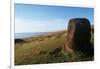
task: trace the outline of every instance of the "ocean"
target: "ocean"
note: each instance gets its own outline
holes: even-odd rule
[[[33,37],[43,35],[47,33],[45,32],[35,32],[33,33],[15,33],[15,34],[14,38],[17,39],[27,38],[31,37],[35,36]]]

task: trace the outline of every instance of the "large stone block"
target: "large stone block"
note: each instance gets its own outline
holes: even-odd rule
[[[64,46],[65,51],[69,52],[78,51],[85,53],[92,53],[93,49],[92,51],[90,40],[91,36],[91,26],[89,20],[85,18],[73,18],[75,19],[71,19],[69,22],[68,27],[67,38],[66,39],[65,48]]]

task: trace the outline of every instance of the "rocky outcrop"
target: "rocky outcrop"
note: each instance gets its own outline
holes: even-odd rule
[[[22,39],[15,39],[15,45],[17,43],[21,43],[25,41]]]
[[[67,36],[66,40],[65,47],[64,46],[65,51],[69,52],[78,51],[89,54],[92,54],[93,52],[93,48],[92,50],[90,41],[91,35],[91,26],[89,20],[85,18],[73,18],[75,19],[71,19],[69,22]]]

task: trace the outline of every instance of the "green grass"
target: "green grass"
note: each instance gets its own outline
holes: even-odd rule
[[[47,41],[48,36],[47,38],[46,36],[46,38],[43,39],[45,40],[41,40],[41,41],[39,40],[43,38],[37,38],[37,40],[23,43],[16,44],[15,49],[15,64],[27,64],[42,63],[43,61],[44,64],[45,62],[46,61],[48,61],[47,57],[48,58],[49,57],[50,58],[49,52],[51,52],[57,48],[60,47],[62,47],[64,43],[64,38],[53,38],[53,37],[48,39]],[[44,63],[43,60],[43,59],[45,60]],[[42,58],[44,57],[46,58]]]
[[[63,49],[62,49],[64,45],[65,37],[66,34],[62,34],[60,35],[56,35],[49,37],[51,36],[47,37],[49,36],[43,37],[34,37],[27,39],[23,39],[27,42],[17,43],[15,45],[15,65],[21,65],[36,64],[40,64],[55,63],[70,62],[82,61],[86,61],[93,60],[93,57],[89,57],[83,56],[83,54],[79,52],[75,52],[70,54],[67,54],[63,53]]]

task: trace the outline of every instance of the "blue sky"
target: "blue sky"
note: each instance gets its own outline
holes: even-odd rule
[[[92,8],[86,8],[74,7],[54,6],[40,5],[24,4],[17,4],[16,2],[15,7],[15,33],[20,33],[35,32],[49,32],[62,30],[66,30],[67,28],[68,23],[69,19],[74,18],[88,18],[90,20],[91,24],[94,24],[94,9]]]

